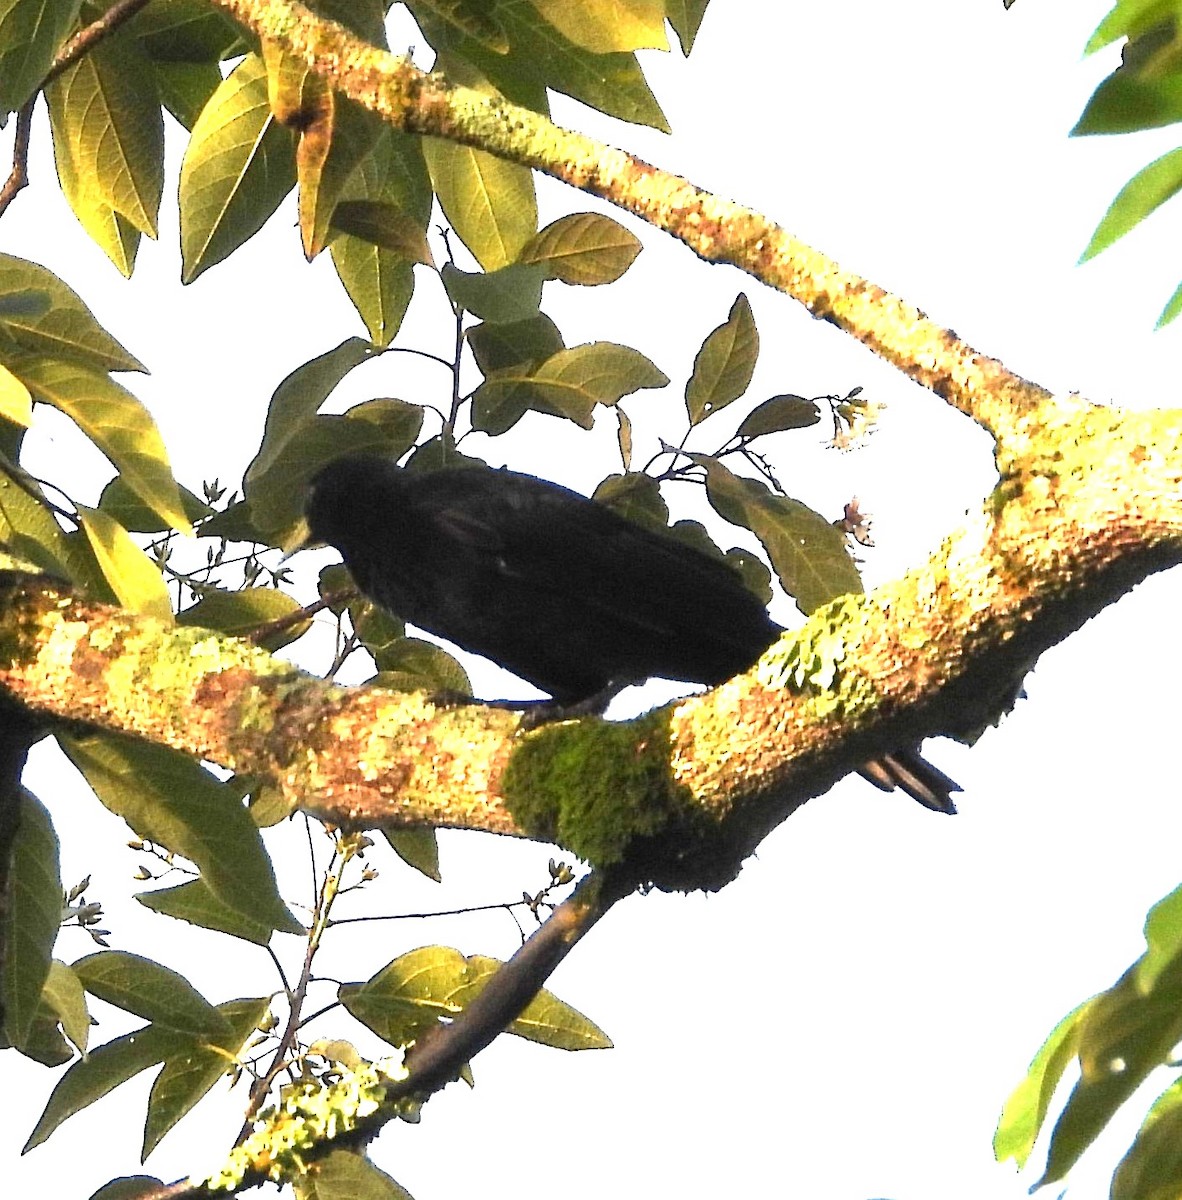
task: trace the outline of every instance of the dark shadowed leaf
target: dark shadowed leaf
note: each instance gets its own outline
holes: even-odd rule
[[[791,429],[805,428],[818,423],[820,419],[820,410],[815,401],[791,394],[784,394],[773,397],[757,406],[744,418],[737,431],[738,436],[750,438]]]
[[[437,830],[429,827],[418,827],[404,828],[384,827],[381,831],[390,846],[402,861],[436,882],[441,882]]]
[[[48,4],[43,0],[0,0],[0,114],[6,114],[20,108],[36,91],[77,17],[81,6],[81,0],[59,0]]]
[[[144,1132],[141,1161],[148,1156],[167,1132],[233,1067],[234,1059],[267,1013],[270,1000],[262,998],[233,1001],[218,1007],[228,1027],[228,1033],[211,1038],[212,1045],[194,1044],[168,1056],[151,1089]]]
[[[529,321],[538,315],[545,272],[542,267],[514,264],[486,272],[464,272],[446,263],[440,274],[453,302],[487,322],[500,323],[515,323]]]
[[[296,1200],[412,1200],[411,1195],[390,1176],[375,1166],[368,1158],[357,1152],[346,1150],[336,1150],[310,1166],[309,1171],[295,1185]]]
[[[155,1177],[138,1175],[120,1177],[110,1181],[91,1196],[89,1200],[137,1200],[144,1195],[153,1193],[164,1187],[163,1181]]]
[[[226,1019],[179,974],[155,961],[123,951],[103,950],[77,960],[72,966],[86,990],[100,999],[158,1025],[195,1036],[225,1035],[230,1031]]]
[[[6,908],[0,910],[5,958],[0,978],[4,1015],[4,1030],[9,1040],[20,1048],[31,1033],[50,971],[51,957],[61,920],[62,892],[58,859],[59,844],[48,811],[29,791],[19,789],[20,816],[10,854]]]
[[[98,509],[115,519],[128,531],[139,533],[162,533],[170,527],[154,509],[144,503],[121,474],[110,481],[101,494]],[[196,522],[211,515],[215,511],[190,491],[182,486],[179,490],[182,508],[190,522]]]
[[[433,258],[427,240],[425,231],[417,220],[391,204],[373,200],[348,200],[339,202],[333,210],[331,224],[334,229],[391,252],[407,263],[434,266]]]
[[[143,905],[153,911],[205,928],[216,930],[261,946],[268,945],[272,931],[269,924],[251,920],[221,902],[200,878],[169,888],[137,894],[136,899]]]
[[[466,336],[480,370],[487,376],[492,372],[517,367],[531,368],[546,360],[564,347],[562,335],[552,320],[542,312],[524,320],[505,323],[486,322],[468,329]]]
[[[596,487],[592,498],[608,507],[621,516],[639,525],[662,532],[667,532],[669,510],[661,495],[659,485],[655,479],[641,472],[630,472],[625,474],[608,476]]]
[[[234,637],[248,637],[261,626],[288,616],[299,609],[299,603],[286,593],[274,588],[250,587],[235,592],[207,591],[195,604],[177,615],[178,624],[213,629]],[[259,644],[272,652],[298,639],[311,626],[311,617],[265,636]]]
[[[402,638],[385,647],[379,661],[380,672],[369,682],[375,685],[399,691],[419,690],[472,695],[471,684],[464,668],[453,656],[434,643],[416,638]]]

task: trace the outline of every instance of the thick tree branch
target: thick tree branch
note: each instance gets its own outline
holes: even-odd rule
[[[716,690],[622,724],[592,719],[522,732],[517,715],[481,706],[438,707],[421,694],[332,687],[246,644],[194,629],[177,629],[73,596],[34,576],[12,574],[0,581],[0,685],[35,711],[141,736],[247,774],[272,778],[295,806],[345,826],[429,823],[552,839],[599,866],[618,864],[662,887],[722,887],[771,827],[871,756],[937,733],[968,739],[1007,709],[1036,657],[1152,572],[1182,561],[1182,409],[1144,414],[1101,408],[1072,397],[1042,405],[1002,453],[1003,479],[977,512],[922,566],[871,594],[837,600],[770,649],[753,671]]]
[[[319,16],[297,0],[214,0],[215,4],[264,39],[274,41],[328,81],[332,87],[397,128],[469,145],[543,172],[623,208],[679,239],[704,260],[731,264],[800,301],[814,316],[833,322],[923,386],[928,388],[999,436],[1048,398],[1046,391],[1010,372],[998,361],[981,354],[911,304],[839,266],[757,212],[714,195],[618,149],[557,126],[538,113],[468,88],[450,86],[440,75],[422,73],[407,60],[371,46],[340,25]]]

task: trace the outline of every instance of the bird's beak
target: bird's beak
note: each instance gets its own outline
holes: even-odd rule
[[[306,519],[302,517],[283,538],[280,543],[280,548],[285,551],[279,563],[285,562],[301,550],[323,544],[313,538]]]

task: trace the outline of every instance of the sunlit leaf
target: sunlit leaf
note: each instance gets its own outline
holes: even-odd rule
[[[132,38],[104,38],[46,89],[53,123],[55,158],[60,166],[67,159],[72,186],[64,189],[83,225],[88,227],[87,208],[94,201],[125,218],[136,230],[155,238],[157,215],[163,184],[164,130],[153,69]]]
[[[668,43],[664,32],[665,0],[583,0],[573,4],[566,0],[530,0],[538,12],[574,44],[593,53],[602,53],[650,49],[668,50]]]
[[[32,397],[27,387],[2,364],[0,364],[0,417],[25,427],[30,426],[32,419]]]
[[[71,418],[118,469],[134,492],[173,528],[188,534],[191,530],[158,428],[143,404],[126,389],[108,377],[72,362],[30,357],[11,361],[9,366],[30,389],[37,400],[48,403]]]
[[[492,271],[515,262],[520,251],[537,230],[537,205],[532,174],[529,169],[467,146],[435,138],[423,138],[423,150],[433,185],[445,214],[457,235],[485,270]]]
[[[21,1046],[31,1031],[50,970],[51,958],[61,919],[62,892],[58,861],[59,844],[48,811],[30,792],[19,789],[20,815],[10,853],[6,905],[0,909],[0,924],[5,955],[0,981],[5,1033],[15,1045]]]
[[[182,282],[191,282],[204,270],[227,257],[262,227],[295,182],[293,136],[274,120],[268,102],[266,68],[260,56],[251,53],[224,81],[197,119],[182,165],[180,184]]]
[[[172,618],[171,600],[159,567],[131,538],[127,531],[115,520],[99,510],[77,505],[77,511],[97,560],[121,607],[133,612],[171,622]]]
[[[1127,233],[1153,211],[1182,190],[1182,149],[1176,149],[1159,158],[1136,174],[1121,190],[1096,229],[1079,262],[1084,262],[1098,254]]]

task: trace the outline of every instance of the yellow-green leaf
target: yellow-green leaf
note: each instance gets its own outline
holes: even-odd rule
[[[192,532],[159,430],[144,405],[122,386],[104,375],[70,362],[34,357],[12,360],[8,364],[39,401],[48,403],[71,418],[117,468],[139,498],[176,530],[188,534]]]
[[[32,422],[32,397],[26,386],[4,366],[0,363],[0,417],[27,428]]]
[[[55,959],[50,963],[50,970],[43,989],[42,998],[59,1020],[66,1035],[79,1051],[86,1053],[90,1028],[90,1019],[83,986],[75,971],[69,966]]]
[[[260,229],[295,182],[293,136],[274,120],[268,100],[266,68],[260,55],[249,54],[222,83],[197,119],[182,165],[179,196],[181,215],[182,281],[187,283],[234,251]]]
[[[401,860],[437,883],[441,881],[438,846],[437,830],[431,827],[414,827],[404,828],[384,827],[381,831],[390,846]]]
[[[390,1176],[377,1167],[361,1153],[349,1150],[336,1150],[311,1165],[307,1173],[294,1182],[295,1200],[412,1200],[410,1194]]]
[[[79,505],[77,510],[83,526],[103,573],[123,609],[171,622],[172,612],[169,595],[159,567],[131,538],[125,529],[115,520],[99,510]]]
[[[214,629],[233,637],[250,637],[259,627],[288,616],[299,609],[299,603],[286,593],[274,588],[262,587],[250,587],[237,591],[208,591],[196,603],[177,615],[178,624]],[[265,638],[259,643],[272,652],[302,636],[312,624],[308,618],[287,626]]]
[[[109,38],[100,42],[50,85],[46,92],[53,116],[55,156],[60,164],[65,157],[79,199],[89,194],[127,220],[135,229],[155,238],[157,214],[163,183],[164,136],[160,102],[149,61],[131,38]]]
[[[573,43],[594,53],[625,52],[640,49],[669,49],[664,31],[665,0],[578,0],[577,4],[566,0],[530,0],[536,10]]]
[[[423,149],[433,185],[445,214],[456,233],[487,272],[515,262],[521,250],[537,230],[537,204],[531,170],[502,160],[485,152],[435,138],[424,138]]]
[[[358,200],[339,202],[332,214],[331,224],[337,230],[392,252],[406,262],[435,266],[425,231],[416,219],[402,212],[392,205],[377,201]]]
[[[594,213],[578,213],[559,218],[529,240],[519,255],[519,262],[546,266],[547,276],[574,285],[596,285],[609,283],[622,276],[641,251],[643,245],[633,234],[611,218]]]
[[[499,54],[508,54],[510,44],[502,26],[496,17],[495,7],[476,0],[422,0],[423,6],[431,10],[482,45]]]

